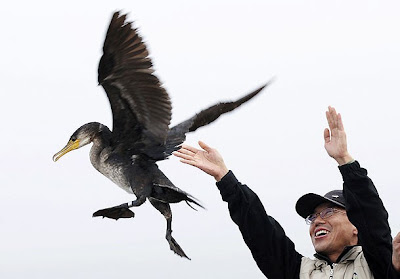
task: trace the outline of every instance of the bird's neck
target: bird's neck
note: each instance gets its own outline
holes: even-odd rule
[[[110,148],[111,138],[111,132],[107,126],[100,124],[101,125],[99,131],[93,139],[92,142],[93,144],[90,151],[90,159],[93,166],[97,169],[104,158],[100,158],[105,155],[103,151],[105,151],[109,146]]]

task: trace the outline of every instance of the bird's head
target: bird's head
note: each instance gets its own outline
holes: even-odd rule
[[[71,151],[82,147],[92,142],[93,140],[96,136],[101,130],[103,125],[99,123],[95,122],[91,122],[84,125],[79,128],[73,133],[68,142],[67,145],[53,156],[53,161],[55,162],[60,158],[67,153]]]

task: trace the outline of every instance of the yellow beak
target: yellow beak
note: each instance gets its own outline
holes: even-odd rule
[[[53,156],[53,161],[55,162],[64,155],[69,152],[78,148],[79,146],[79,139],[78,139],[74,141],[70,140],[66,146],[61,150]]]

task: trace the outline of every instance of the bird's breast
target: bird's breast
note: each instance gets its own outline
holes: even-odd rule
[[[104,151],[97,155],[99,156],[91,157],[91,161],[93,166],[101,173],[108,178],[118,186],[127,192],[131,194],[133,193],[132,189],[129,182],[129,170],[130,162],[123,162],[120,158],[116,157],[104,150]]]

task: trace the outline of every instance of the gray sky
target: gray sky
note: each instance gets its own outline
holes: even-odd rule
[[[400,38],[398,34],[400,2],[396,1],[231,1],[203,1],[199,4],[189,4],[185,1],[73,1],[58,5],[51,1],[21,1],[3,6],[0,19],[2,79],[0,90],[3,100],[0,104],[2,135],[1,139],[0,208],[0,278],[7,278],[166,278],[264,278],[252,258],[218,193],[212,178],[174,158],[159,164],[164,173],[179,187],[197,197],[208,210],[193,211],[185,203],[173,205],[173,236],[192,260],[181,259],[170,251],[165,236],[166,223],[163,217],[147,203],[135,209],[136,218],[117,221],[90,217],[96,210],[130,201],[134,199],[96,171],[89,162],[89,147],[70,153],[54,164],[51,156],[65,145],[72,133],[85,122],[97,121],[111,127],[111,111],[103,89],[97,86],[97,67],[106,30],[113,12],[122,9],[140,30],[150,50],[157,74],[173,100],[173,125],[218,101],[235,99],[259,86],[275,76],[276,80],[270,88],[251,102],[214,123],[188,136],[187,143],[195,145],[200,139],[219,150],[240,181],[247,184],[259,195],[268,213],[277,219],[303,255],[312,256],[313,252],[307,226],[294,210],[295,203],[302,194],[312,192],[323,194],[332,189],[341,187],[341,177],[334,161],[328,157],[323,147],[323,130],[326,126],[325,109],[332,104],[342,114],[348,137],[350,153],[368,170],[377,187],[390,215],[389,220],[394,234],[400,231],[398,196],[400,181],[398,173],[400,150],[398,95],[400,91]]]

